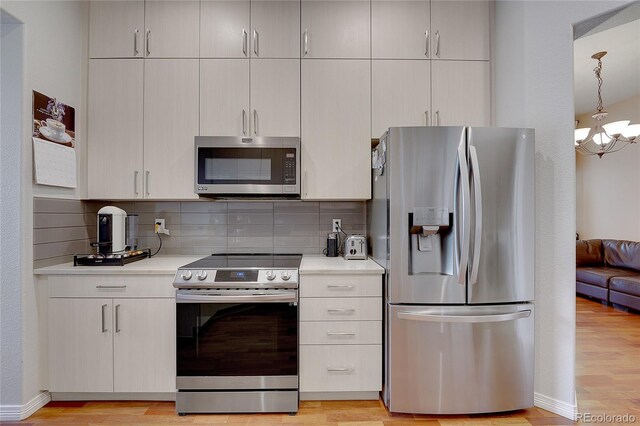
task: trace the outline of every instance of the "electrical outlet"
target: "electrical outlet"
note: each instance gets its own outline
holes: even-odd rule
[[[169,230],[165,228],[165,219],[161,219],[157,218],[155,220],[155,233],[161,233],[165,234],[170,235]]]
[[[332,219],[332,232],[339,232],[339,231],[341,228],[341,219]]]

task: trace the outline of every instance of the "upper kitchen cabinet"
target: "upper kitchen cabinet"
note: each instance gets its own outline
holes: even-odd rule
[[[200,58],[248,58],[250,54],[249,37],[250,27],[251,5],[249,1],[235,0],[224,1],[218,0],[202,0],[200,14]]]
[[[418,0],[371,0],[371,38],[372,59],[426,59],[430,58],[429,43],[430,1]]]
[[[197,58],[199,54],[199,23],[200,1],[174,1],[149,0],[145,1],[126,0],[128,1],[92,1],[90,5],[90,34],[89,49],[91,58],[133,58],[137,57],[170,58]]]
[[[301,0],[301,14],[302,58],[355,58],[366,59],[370,58],[370,2],[366,0],[342,0],[338,1],[332,0]]]
[[[199,55],[203,58],[299,58],[300,52],[300,0],[269,0],[235,1],[203,0],[201,4],[200,23],[201,27],[200,36],[201,50]]]
[[[486,60],[490,60],[490,5],[488,1],[431,1],[431,59]]]
[[[125,58],[144,57],[144,37],[145,33],[144,20],[144,0],[119,1],[103,0],[103,1],[90,1],[90,21],[89,54],[91,58]]]
[[[199,58],[199,24],[200,2],[187,0],[177,1],[153,0],[146,0],[145,5],[145,50],[147,58]]]
[[[370,136],[371,130],[370,61],[360,60],[302,60],[302,94],[301,98],[302,134],[302,198],[310,200],[369,199],[371,194],[370,174]]]
[[[197,198],[193,191],[194,173],[194,137],[199,134],[199,61],[195,59],[150,59],[145,61],[144,100],[144,137],[145,197],[156,199],[180,199]]]
[[[432,61],[432,107],[433,111],[432,124],[438,126],[491,126],[490,101],[490,72],[489,61]]]

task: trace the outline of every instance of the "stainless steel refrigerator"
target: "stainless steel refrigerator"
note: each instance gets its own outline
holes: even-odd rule
[[[388,129],[373,152],[373,197],[369,205],[368,233],[374,259],[385,268],[385,366],[384,401],[391,412],[442,414],[497,412],[533,406],[534,341],[534,192],[534,130],[527,129],[449,127],[406,127]]]

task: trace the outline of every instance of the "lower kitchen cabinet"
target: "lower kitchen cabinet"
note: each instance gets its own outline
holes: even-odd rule
[[[66,280],[59,277],[49,277],[49,288],[50,296],[48,301],[49,391],[63,393],[91,393],[129,392],[162,393],[175,391],[175,299],[167,296],[171,294],[171,277],[161,277],[166,283],[158,282],[158,278],[150,277],[139,278],[85,277],[73,276]],[[155,281],[156,288],[149,291],[151,281]]]

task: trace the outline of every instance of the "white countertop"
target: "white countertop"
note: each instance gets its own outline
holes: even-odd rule
[[[93,275],[116,274],[130,274],[134,275],[143,274],[161,274],[174,275],[178,267],[182,266],[200,259],[205,256],[159,256],[137,261],[121,266],[73,266],[73,262],[41,268],[34,270],[34,274],[39,275]]]
[[[304,255],[299,270],[300,275],[313,274],[384,274],[384,269],[371,259],[363,260],[346,260],[341,257],[327,257],[323,255]]]

